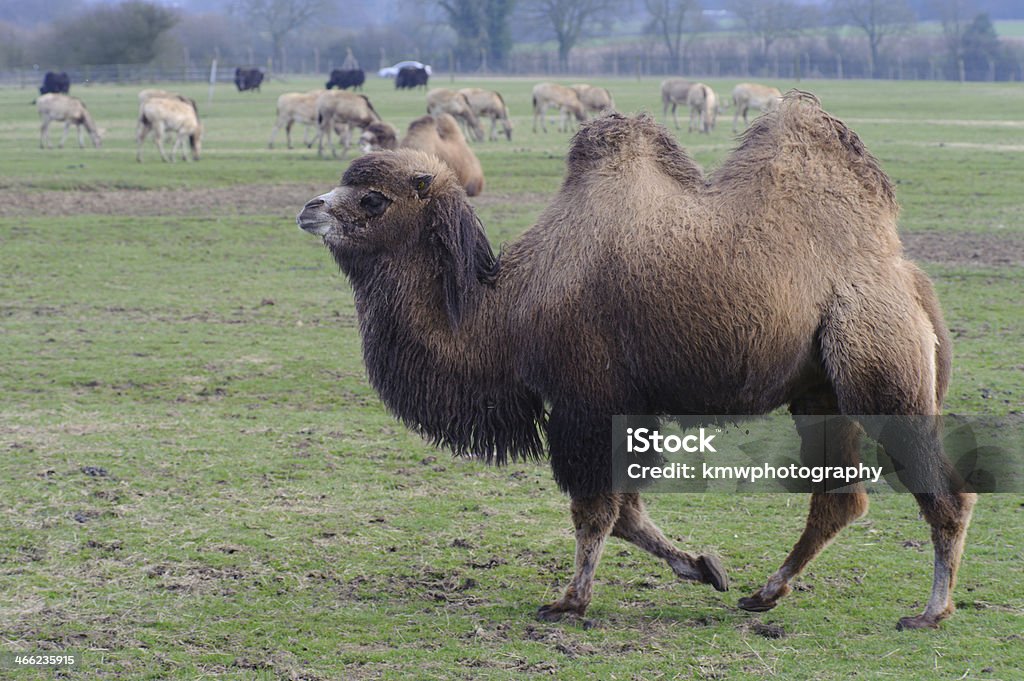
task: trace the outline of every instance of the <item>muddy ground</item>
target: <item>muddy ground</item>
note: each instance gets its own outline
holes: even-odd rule
[[[180,190],[31,191],[0,189],[0,218],[19,217],[57,217],[82,214],[132,216],[176,216],[193,217],[217,215],[278,215],[292,219],[307,201],[329,188],[311,183],[292,183]],[[915,260],[944,264],[987,266],[1024,266],[1024,235],[986,232],[932,232],[904,232],[901,236],[908,256]],[[539,194],[529,196],[489,194],[471,200],[479,207],[507,204],[544,203],[550,198]]]

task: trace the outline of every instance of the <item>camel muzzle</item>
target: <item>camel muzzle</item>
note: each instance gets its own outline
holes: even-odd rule
[[[297,225],[302,229],[313,234],[323,236],[327,234],[334,224],[334,218],[326,211],[327,203],[326,199],[327,195],[322,195],[309,201],[296,218]]]

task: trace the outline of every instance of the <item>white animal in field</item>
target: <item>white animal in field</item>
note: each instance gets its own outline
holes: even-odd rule
[[[143,99],[140,105],[137,133],[137,161],[142,162],[142,146],[147,136],[152,133],[162,160],[173,162],[179,149],[183,160],[188,161],[186,144],[190,147],[192,159],[198,161],[200,157],[203,129],[193,102],[185,98],[156,96]],[[175,133],[176,137],[169,157],[165,152],[163,144],[165,137],[170,133]]]
[[[700,133],[709,134],[714,129],[719,108],[717,95],[711,87],[702,83],[696,83],[688,90],[687,100],[690,111],[689,131],[692,132],[696,128]]]
[[[49,125],[55,121],[64,123],[64,128],[59,147],[63,147],[71,125],[76,126],[80,148],[84,147],[83,128],[87,131],[94,147],[101,147],[102,132],[96,125],[85,105],[80,99],[68,95],[56,93],[51,93],[40,96],[36,101],[37,110],[41,119],[40,148],[51,148],[49,137]]]
[[[164,98],[177,99],[191,105],[198,115],[198,108],[195,100],[175,92],[159,89],[143,89],[138,93],[138,97],[140,104],[149,99],[154,98]]]
[[[281,128],[285,129],[288,149],[293,148],[291,138],[291,131],[294,124],[298,123],[304,126],[303,143],[308,147],[318,140],[318,133],[310,141],[309,134],[311,128],[318,131],[317,112],[317,98],[327,90],[319,89],[303,93],[287,93],[280,95],[277,101],[277,119],[271,134],[268,146],[272,149],[276,135]],[[342,133],[342,129],[335,129],[338,134]]]
[[[327,90],[319,95],[316,102],[319,141],[318,154],[322,157],[325,136],[331,149],[332,156],[338,156],[331,135],[332,131],[343,130],[339,134],[344,146],[341,158],[345,157],[351,144],[351,135],[350,126],[355,126],[365,130],[368,125],[382,120],[367,96],[342,90]]]
[[[491,141],[497,139],[497,126],[499,122],[507,139],[511,142],[513,126],[509,116],[508,110],[503,98],[499,92],[478,88],[462,88],[458,92],[464,95],[478,118],[490,118],[491,126],[489,137]]]
[[[561,113],[559,125],[559,131],[569,130],[569,116],[573,114],[579,123],[587,120],[586,110],[577,93],[571,88],[557,84],[548,82],[535,85],[532,91],[533,112],[533,130],[536,132],[538,118],[541,122],[542,128],[546,134],[546,113],[549,108],[557,108]]]
[[[466,96],[459,92],[444,88],[433,88],[426,94],[427,114],[438,115],[442,113],[447,113],[457,120],[467,132],[467,138],[471,135],[477,141],[484,141],[484,132],[477,116]]]
[[[575,84],[569,87],[576,92],[579,97],[581,102],[589,112],[598,113],[614,110],[615,106],[614,99],[608,89],[587,84]]]
[[[732,100],[736,109],[734,115],[733,132],[737,131],[738,118],[742,115],[745,126],[748,125],[748,109],[753,108],[758,109],[761,113],[770,111],[777,107],[781,101],[782,95],[779,89],[755,83],[741,83],[734,87],[732,94]]]
[[[667,125],[668,110],[671,105],[672,116],[677,130],[680,128],[679,122],[677,116],[677,106],[682,105],[688,107],[688,93],[693,84],[692,82],[682,78],[671,78],[664,80],[661,84],[661,96],[663,107],[663,118]]]

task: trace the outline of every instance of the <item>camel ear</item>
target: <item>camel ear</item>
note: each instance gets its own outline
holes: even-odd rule
[[[444,195],[435,202],[434,240],[437,248],[446,311],[453,329],[457,329],[463,317],[475,302],[482,284],[490,284],[497,270],[497,263],[483,229],[482,225],[463,195],[459,192]]]
[[[421,199],[425,198],[433,180],[433,176],[429,174],[418,174],[413,177],[411,183],[418,195]]]

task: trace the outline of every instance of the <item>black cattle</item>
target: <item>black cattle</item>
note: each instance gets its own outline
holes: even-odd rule
[[[412,89],[421,86],[426,89],[429,76],[424,68],[404,67],[398,71],[395,81],[395,87],[398,89]]]
[[[70,78],[66,72],[61,72],[57,73],[49,71],[45,73],[43,84],[39,89],[41,95],[51,93],[57,93],[68,94],[70,87]]]
[[[240,68],[236,68],[234,81],[239,91],[244,91],[251,90],[260,91],[260,86],[264,77],[263,72],[257,68],[250,68],[244,69]]]
[[[358,68],[349,70],[339,69],[335,69],[331,71],[330,79],[326,84],[326,89],[331,89],[336,87],[344,90],[350,87],[360,90],[365,81],[365,74],[363,70]]]

